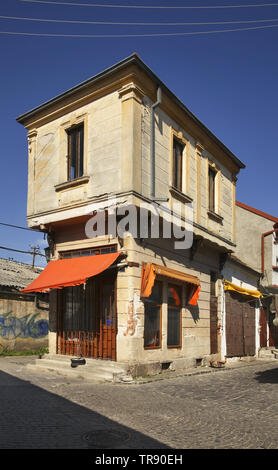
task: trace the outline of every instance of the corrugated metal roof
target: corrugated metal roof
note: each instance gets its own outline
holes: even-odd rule
[[[31,265],[11,260],[0,258],[0,286],[12,287],[18,289],[22,289],[38,277],[38,275],[42,272],[43,268],[39,267],[32,267]]]

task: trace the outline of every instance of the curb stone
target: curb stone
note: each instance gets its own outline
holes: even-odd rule
[[[134,379],[127,381],[123,381],[115,382],[114,385],[140,385],[163,380],[167,380],[172,378],[176,378],[190,376],[206,374],[218,372],[225,372],[230,371],[237,370],[243,367],[257,366],[259,365],[272,363],[278,362],[274,359],[264,360],[258,359],[260,360],[248,361],[240,361],[231,365],[223,367],[217,368],[206,366],[199,366],[191,370],[181,372],[177,372],[173,371],[142,378]]]

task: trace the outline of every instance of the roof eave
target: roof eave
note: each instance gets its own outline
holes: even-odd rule
[[[65,98],[69,97],[75,93],[98,82],[122,69],[127,66],[136,64],[169,96],[171,100],[179,106],[185,113],[189,117],[220,147],[231,159],[239,169],[244,169],[246,166],[196,117],[158,77],[152,71],[139,57],[139,56],[135,53],[91,78],[77,85],[63,93],[58,95],[50,100],[35,108],[34,108],[22,115],[19,115],[16,119],[18,123],[25,125],[30,118],[35,116],[38,113],[48,109],[51,106],[60,102]]]

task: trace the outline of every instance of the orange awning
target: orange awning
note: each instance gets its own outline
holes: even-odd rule
[[[141,297],[150,297],[154,283],[157,276],[162,276],[175,281],[176,280],[181,281],[190,285],[189,304],[192,305],[197,305],[197,302],[200,290],[200,282],[197,277],[163,266],[156,265],[151,263],[143,263],[142,271],[141,286]]]
[[[104,271],[119,257],[120,253],[113,253],[98,255],[66,259],[54,260],[49,262],[44,270],[34,281],[21,291],[22,293],[37,292],[46,292],[52,289],[59,289],[64,287],[80,285],[85,283],[88,278],[95,276]]]

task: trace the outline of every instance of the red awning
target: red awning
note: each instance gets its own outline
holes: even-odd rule
[[[64,287],[80,285],[85,283],[88,278],[95,276],[104,271],[119,257],[120,253],[112,253],[99,255],[50,261],[44,270],[34,281],[21,291],[22,293],[37,292],[46,292],[52,289],[59,289]]]

